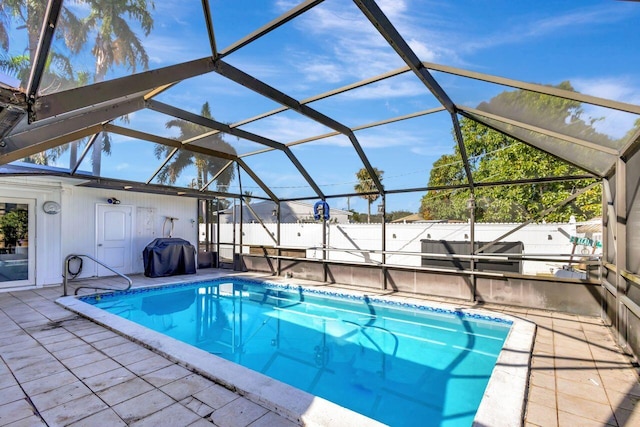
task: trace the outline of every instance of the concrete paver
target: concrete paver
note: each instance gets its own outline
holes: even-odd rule
[[[133,398],[151,390],[155,388],[142,379],[135,376],[129,380],[105,389],[96,393],[102,400],[112,406]]]
[[[153,389],[147,392],[125,400],[117,405],[113,406],[114,411],[128,424],[138,421],[150,415],[175,403],[175,401],[168,396],[157,389]]]
[[[213,412],[211,419],[216,425],[228,427],[243,427],[249,425],[260,418],[268,412],[268,410],[244,398],[240,398],[234,400],[221,408]]]

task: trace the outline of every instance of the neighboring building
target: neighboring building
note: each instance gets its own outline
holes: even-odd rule
[[[311,223],[316,222],[314,215],[314,204],[294,201],[280,202],[280,223]],[[249,208],[243,204],[242,219],[243,223],[254,223],[259,222],[256,215],[265,223],[270,223],[277,222],[277,207],[276,203],[269,201],[261,201],[263,202],[251,203]],[[351,212],[330,207],[330,217],[329,222],[342,224],[349,223],[349,219],[352,214]],[[234,220],[234,209],[236,221],[239,221],[240,205],[221,211],[221,223],[232,223]]]
[[[427,222],[422,216],[420,213],[416,213],[391,221],[393,223],[410,223],[423,222]]]

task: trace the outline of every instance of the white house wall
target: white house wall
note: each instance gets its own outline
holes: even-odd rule
[[[63,233],[62,250],[64,258],[69,254],[87,254],[96,257],[96,205],[106,204],[109,198],[114,197],[120,200],[120,206],[132,206],[132,236],[133,240],[132,251],[132,271],[122,273],[131,274],[144,272],[142,252],[146,245],[157,237],[168,237],[170,222],[166,223],[163,236],[163,226],[167,217],[179,218],[175,222],[172,237],[183,238],[197,247],[197,199],[120,191],[68,186],[64,190],[62,200]],[[90,261],[84,263],[83,270],[79,277],[90,277],[96,274],[96,265]],[[139,215],[145,215],[146,221],[139,221]]]
[[[62,266],[61,245],[61,229],[62,215],[47,215],[42,210],[42,206],[45,201],[53,201],[61,203],[62,184],[58,181],[44,180],[34,181],[30,178],[18,177],[5,177],[0,180],[0,193],[2,197],[27,199],[35,200],[35,282],[36,286],[61,283]]]
[[[96,212],[98,204],[106,204],[108,198],[115,197],[121,201],[120,206],[132,206],[132,263],[131,271],[122,272],[126,274],[142,273],[144,269],[142,254],[144,247],[156,237],[165,237],[169,230],[169,223],[165,228],[165,235],[163,236],[163,225],[167,217],[179,218],[175,221],[172,237],[184,238],[197,247],[197,199],[158,195],[77,187],[63,179],[35,177],[3,177],[0,181],[0,197],[18,198],[35,200],[35,287],[58,284],[62,282],[62,265],[65,257],[70,254],[81,254],[96,255]],[[43,212],[42,206],[45,201],[54,201],[61,204],[60,214],[52,215]],[[96,275],[97,268],[93,262],[85,259],[80,277],[90,277]]]

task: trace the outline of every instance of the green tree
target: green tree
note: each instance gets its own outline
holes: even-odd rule
[[[368,193],[378,191],[378,190],[375,184],[366,168],[362,168],[355,174],[358,182],[354,187],[355,191],[359,193]],[[381,196],[378,192],[373,194],[363,194],[361,197],[367,200],[368,205],[367,218],[367,222],[370,223],[371,215],[371,204]],[[374,172],[380,181],[382,180],[382,176],[385,172],[373,167]]]
[[[28,235],[28,211],[23,209],[18,209],[7,213],[0,217],[0,231],[4,237],[5,246],[16,246],[18,240],[26,239]]]
[[[162,183],[174,184],[182,172],[190,165],[195,165],[198,176],[192,184],[197,188],[201,188],[209,181],[209,177],[214,175],[226,164],[227,160],[179,149],[171,162],[158,173],[158,180]],[[165,124],[166,129],[177,127],[181,133],[176,139],[183,141],[210,132],[210,128],[179,119],[172,119]],[[215,150],[235,155],[236,151],[230,144],[223,140],[221,133],[216,133],[200,140],[208,147]],[[229,184],[234,177],[233,168],[229,167],[217,178],[217,190],[226,191]],[[158,159],[165,157],[174,149],[166,145],[157,144],[155,148],[155,154]],[[213,119],[208,101],[201,108],[201,115],[206,118]]]
[[[352,214],[350,217],[350,221],[353,223],[360,223],[364,222],[364,219],[361,214],[353,209],[349,209],[349,213],[350,211]]]
[[[462,118],[460,124],[474,182],[487,182],[585,174],[582,170],[563,161],[467,118]],[[505,116],[568,135],[580,137],[609,146],[613,143],[606,135],[599,134],[593,126],[595,120],[586,121],[582,119],[583,110],[578,102],[520,90],[501,93],[486,103],[481,104],[478,109]],[[561,201],[579,189],[589,184],[591,179],[556,183],[545,183],[475,188],[476,220],[487,222],[521,222],[537,217],[541,211]],[[425,219],[445,219],[466,220],[469,215],[467,204],[470,194],[468,189],[431,190],[423,197],[420,211]],[[601,215],[600,188],[594,188],[546,217],[550,221],[567,221],[572,214],[580,221]],[[444,155],[436,161],[430,175],[429,186],[443,186],[467,183],[459,151],[456,144],[453,154]],[[563,82],[558,87],[567,90],[574,90],[568,82]]]
[[[384,219],[388,222],[391,222],[411,215],[414,213],[413,212],[402,210],[398,210],[400,211],[393,211],[389,213],[386,214],[386,219]]]

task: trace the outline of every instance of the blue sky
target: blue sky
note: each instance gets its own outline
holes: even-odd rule
[[[529,82],[555,85],[568,79],[579,92],[640,105],[640,51],[637,34],[640,11],[640,3],[608,0],[592,1],[473,1],[386,0],[377,2],[421,60]],[[352,2],[345,0],[327,0],[319,6],[224,59],[228,62],[298,100],[405,66]],[[388,190],[426,186],[431,164],[443,154],[452,152],[451,121],[446,113],[435,114],[355,133],[372,165],[384,171],[383,183]],[[376,84],[309,105],[328,116],[353,127],[440,106],[414,75],[407,73]],[[155,3],[154,28],[148,37],[141,37],[153,69],[210,55],[200,0]],[[204,102],[209,102],[215,119],[230,123],[273,109],[278,106],[217,75],[209,74],[180,83],[156,98],[198,114]],[[325,193],[352,193],[357,170],[363,166],[347,138],[340,136],[295,146],[291,149]],[[223,49],[299,3],[294,1],[210,0],[218,49]],[[151,144],[114,136],[114,154],[105,160],[104,175],[145,180],[157,167]],[[312,195],[309,186],[281,152],[250,157],[245,160],[281,198]],[[242,127],[285,144],[331,131],[324,126],[290,111]],[[432,73],[455,103],[473,107],[509,88],[436,72]],[[599,117],[598,130],[621,138],[633,125],[636,116],[585,106],[585,116]],[[131,114],[129,127],[171,137],[177,134],[163,125],[171,118],[148,110]],[[387,210],[418,210],[422,193],[410,193],[388,197]],[[366,211],[366,202],[358,198],[328,200],[332,206]],[[258,144],[226,137],[240,154],[258,150]],[[75,68],[93,70],[94,60],[87,52],[76,59]],[[247,176],[242,176],[243,189],[264,195]],[[121,77],[129,73],[125,69],[114,69],[107,78]],[[83,15],[82,7],[71,2],[68,6]],[[195,173],[191,170],[182,177],[186,184]]]

